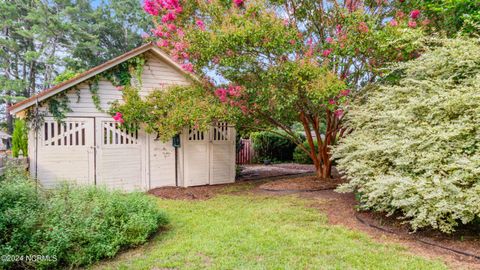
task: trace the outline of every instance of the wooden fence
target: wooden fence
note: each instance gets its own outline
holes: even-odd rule
[[[253,163],[255,153],[253,149],[253,145],[250,139],[241,139],[240,144],[240,149],[241,150],[237,151],[236,158],[236,164],[249,164]]]

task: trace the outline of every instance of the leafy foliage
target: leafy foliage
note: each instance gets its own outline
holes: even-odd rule
[[[302,164],[312,164],[313,162],[310,156],[305,153],[301,148],[297,146],[294,150],[293,154],[293,158],[294,162]],[[310,146],[306,140],[303,144],[304,147],[308,149],[306,150],[310,150]],[[318,145],[315,140],[314,144],[316,148]]]
[[[145,130],[150,133],[155,132],[161,140],[167,141],[177,134],[182,133],[185,127],[193,127],[202,130],[207,129],[214,121],[226,121],[230,120],[230,115],[215,97],[207,93],[202,86],[195,84],[191,86],[181,86],[175,85],[162,89],[153,90],[145,99],[140,97],[138,88],[132,87],[125,87],[123,93],[123,103],[116,102],[112,104],[110,111],[111,115],[120,113],[120,118],[124,123],[124,127],[130,130],[137,130],[143,123],[145,126]]]
[[[54,190],[46,191],[35,187],[34,181],[27,176],[24,169],[9,164],[5,176],[0,181],[0,253],[14,255],[36,254],[49,256],[49,260],[11,262],[7,261],[0,261],[0,267],[9,268],[26,268],[49,269],[63,267],[75,267],[83,265],[88,265],[103,258],[112,257],[121,249],[142,244],[161,226],[166,225],[167,219],[165,215],[158,207],[155,199],[142,193],[135,193],[125,194],[96,187],[78,187],[66,185]]]
[[[480,59],[480,45],[478,40],[454,39],[436,42],[439,46],[427,52],[417,60],[396,66],[393,73],[399,79],[388,81],[377,87],[373,87],[366,96],[364,103],[354,105],[348,117],[348,124],[354,131],[335,150],[335,157],[339,158],[339,167],[350,177],[350,182],[339,190],[344,191],[359,191],[362,207],[386,212],[389,214],[398,213],[415,229],[429,226],[445,232],[452,232],[459,223],[467,224],[480,215],[480,186],[479,182],[480,152],[480,106]]]
[[[407,17],[398,18],[395,25],[384,23],[395,17],[395,10],[386,4],[389,8],[384,9],[383,1],[362,6],[363,1],[351,1],[360,4],[351,9],[344,2],[340,5],[332,5],[319,1],[226,1],[214,0],[207,3],[199,1],[185,1],[145,0],[144,9],[154,17],[155,28],[154,33],[158,45],[164,47],[183,67],[188,72],[194,72],[204,77],[214,74],[216,85],[210,85],[207,90],[214,93],[222,103],[229,107],[236,119],[237,127],[251,130],[280,129],[313,160],[319,176],[326,178],[331,177],[330,147],[348,132],[342,127],[342,120],[350,90],[367,81],[372,81],[381,73],[380,68],[389,61],[401,61],[416,57],[421,48],[422,31],[420,27],[410,27]],[[303,139],[299,138],[291,128],[297,122],[302,123],[311,151],[303,147]],[[315,151],[311,130],[315,133],[319,151]],[[323,140],[320,134],[320,126],[325,126],[327,130]]]
[[[48,109],[49,113],[53,116],[56,121],[62,123],[65,118],[67,113],[72,111],[69,105],[70,101],[67,95],[67,92],[64,91],[50,98],[46,101],[44,102],[48,103]]]
[[[34,238],[36,236],[39,216],[43,207],[43,199],[37,194],[34,182],[29,179],[24,169],[18,166],[14,166],[8,163],[5,172],[5,173],[0,179],[0,254],[4,255],[23,254],[30,254],[35,243]],[[0,268],[7,268],[12,266],[11,263],[2,260],[0,263]]]
[[[26,157],[27,155],[28,157],[28,129],[24,120],[18,118],[15,122],[14,131],[12,137],[12,153],[13,157],[18,157],[19,155],[20,150],[22,151],[22,155]]]
[[[429,27],[431,31],[443,32],[450,36],[454,36],[460,33],[470,35],[480,35],[480,2],[475,0],[426,0],[424,1],[419,1],[419,3],[425,11],[426,14],[429,18]]]
[[[132,74],[136,76],[134,77],[140,85],[141,83],[141,76],[143,72],[143,68],[147,60],[142,56],[144,55],[140,55],[135,57],[121,63],[102,73],[101,75],[108,80],[115,86],[127,86],[131,85]]]
[[[103,110],[101,106],[101,102],[100,97],[98,92],[99,90],[99,81],[98,77],[96,77],[94,78],[88,82],[89,90],[91,94],[92,101],[95,107],[98,111],[102,112]]]
[[[261,162],[266,159],[273,161],[292,161],[293,157],[293,150],[295,149],[296,145],[284,135],[273,132],[265,131],[263,132],[254,132],[250,134],[250,138],[251,138],[256,155],[256,158]]]

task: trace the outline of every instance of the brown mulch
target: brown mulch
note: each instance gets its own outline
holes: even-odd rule
[[[414,233],[409,231],[409,227],[394,217],[386,217],[380,213],[366,212],[357,212],[355,209],[357,203],[353,194],[349,193],[345,194],[338,193],[332,190],[323,190],[314,192],[304,192],[298,193],[300,197],[306,198],[312,200],[312,206],[318,209],[328,217],[329,223],[342,226],[367,233],[378,242],[397,243],[408,248],[411,253],[433,259],[439,259],[445,262],[450,268],[469,269],[480,269],[480,260],[469,256],[462,255],[434,246],[420,242],[419,239],[446,247],[465,251],[476,255],[480,255],[480,246],[478,232],[476,237],[473,231],[448,236],[437,231],[429,231],[427,230]],[[369,225],[362,223],[357,217],[357,215],[363,220]],[[270,192],[264,191],[264,193],[275,194],[279,192]]]
[[[429,229],[423,229],[413,233],[408,225],[397,217],[395,216],[388,216],[384,213],[377,213],[369,211],[365,211],[357,213],[357,217],[368,224],[390,233],[411,236],[419,240],[425,241],[429,243],[436,244],[468,253],[480,257],[480,228],[460,226],[454,233],[448,235],[437,230]],[[476,259],[478,263],[480,269],[480,259]]]
[[[184,188],[185,187],[163,187],[154,189],[149,191],[148,193],[156,196],[167,199],[184,200],[205,200],[209,199],[213,197],[217,194],[219,189],[221,189],[223,185],[217,185],[213,186],[200,186]]]
[[[260,189],[271,191],[316,191],[330,189],[334,189],[340,184],[345,182],[341,178],[333,179],[322,179],[316,176],[313,175],[309,176],[298,177],[287,179],[283,179],[275,181],[268,182],[259,186]]]

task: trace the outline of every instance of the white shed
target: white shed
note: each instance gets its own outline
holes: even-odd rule
[[[81,74],[73,78],[10,107],[10,112],[20,117],[24,116],[27,109],[51,97],[64,92],[70,101],[71,112],[67,113],[63,123],[57,123],[48,112],[46,106],[40,106],[38,110],[47,113],[38,130],[31,129],[29,135],[29,166],[31,175],[39,180],[44,187],[52,187],[62,181],[69,181],[81,184],[101,185],[126,191],[139,190],[148,190],[156,187],[169,186],[190,186],[229,183],[234,182],[235,174],[235,129],[224,123],[215,124],[207,131],[203,131],[187,128],[180,135],[180,147],[174,148],[171,141],[165,143],[157,140],[155,134],[148,134],[141,130],[135,133],[122,131],[109,114],[99,111],[94,104],[87,81],[97,75],[141,54],[146,60],[141,77],[142,81],[140,95],[144,96],[154,89],[160,89],[166,85],[177,84],[189,84],[189,79],[179,65],[173,61],[161,50],[153,44],[146,44]],[[111,102],[122,99],[122,93],[107,80],[100,80],[98,92],[101,107],[107,112]]]

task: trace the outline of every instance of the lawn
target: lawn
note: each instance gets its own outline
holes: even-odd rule
[[[412,255],[399,245],[389,245],[376,243],[363,233],[352,231],[341,227],[327,224],[326,217],[317,210],[308,206],[309,202],[294,196],[268,197],[256,195],[230,195],[226,194],[204,201],[159,200],[158,206],[166,210],[171,220],[169,229],[153,239],[147,245],[128,251],[112,260],[96,265],[95,268],[106,269],[220,269],[446,269],[445,265],[438,261],[431,261]]]

